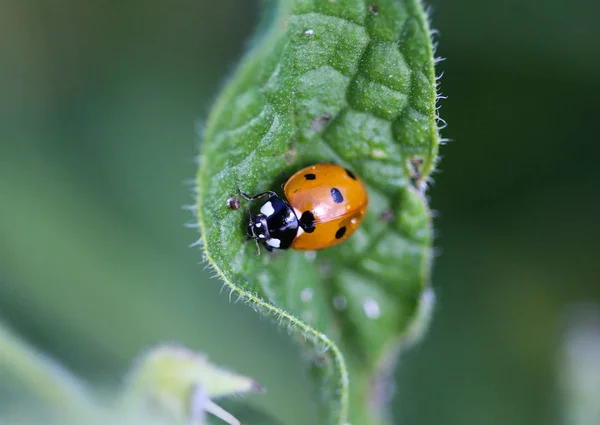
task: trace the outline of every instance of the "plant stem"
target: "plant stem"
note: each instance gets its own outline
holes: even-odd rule
[[[40,353],[35,349],[21,340],[0,321],[0,380],[4,381],[8,378],[20,384],[33,396],[56,412],[62,414],[89,412],[92,407],[84,384],[56,362]]]

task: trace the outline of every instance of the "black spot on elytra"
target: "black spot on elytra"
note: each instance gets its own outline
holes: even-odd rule
[[[351,171],[347,169],[345,169],[345,170],[349,177],[353,179],[354,180],[356,180],[356,175]]]
[[[343,196],[340,191],[336,188],[332,188],[331,190],[331,194],[332,198],[335,203],[339,203],[343,202],[344,199]]]
[[[346,231],[346,227],[344,226],[337,230],[336,234],[335,235],[336,239],[340,239],[345,235]]]
[[[310,211],[305,211],[300,218],[299,223],[301,227],[306,233],[310,233],[314,232],[315,228],[315,218],[312,212]]]
[[[314,180],[316,179],[316,175],[312,173],[308,173],[310,174],[305,174],[304,176],[306,180]]]

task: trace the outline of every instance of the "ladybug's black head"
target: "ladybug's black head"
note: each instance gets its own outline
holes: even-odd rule
[[[265,216],[259,213],[255,216],[251,214],[247,229],[247,233],[249,237],[257,241],[265,242],[270,236],[267,224],[267,220]]]
[[[291,206],[280,198],[273,192],[265,192],[251,197],[240,190],[240,194],[246,199],[251,201],[255,201],[269,195],[269,199],[261,206],[259,214],[254,215],[249,210],[250,219],[247,228],[248,238],[255,240],[260,255],[260,243],[269,251],[276,249],[285,249],[289,248],[296,236],[298,231],[298,220]]]

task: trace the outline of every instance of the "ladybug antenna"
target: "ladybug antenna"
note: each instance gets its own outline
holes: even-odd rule
[[[258,239],[254,233],[254,216],[252,212],[248,207],[246,210],[249,215],[250,219],[248,229],[249,229],[249,233],[247,235],[246,242],[251,239],[253,239],[254,240],[257,247],[257,255],[260,256],[260,245],[258,241]],[[242,197],[246,195],[240,190],[240,191],[242,193]]]

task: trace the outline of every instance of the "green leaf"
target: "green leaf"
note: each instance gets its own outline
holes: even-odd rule
[[[255,419],[266,425],[278,423],[275,419],[255,409],[230,403],[227,410],[218,405],[214,400],[250,392],[262,391],[262,387],[251,378],[239,375],[210,363],[206,357],[181,346],[161,345],[149,350],[137,360],[128,377],[124,390],[111,390],[108,397],[100,397],[96,391],[92,391],[82,382],[57,363],[25,344],[0,322],[0,422],[5,423],[115,423],[164,425],[169,424],[183,424],[204,425],[210,423],[224,423],[239,425],[239,421],[229,410],[240,413],[245,420]],[[5,400],[3,392],[6,388],[9,392],[9,401]]]
[[[126,389],[122,397],[122,404],[127,410],[145,412],[149,405],[153,405],[154,411],[162,413],[171,418],[176,418],[186,424],[191,415],[193,423],[205,423],[206,412],[232,423],[240,423],[232,415],[213,402],[213,399],[246,393],[253,391],[262,391],[262,387],[251,378],[237,374],[209,362],[206,356],[194,352],[182,346],[160,345],[148,351],[137,360],[135,367],[131,370]]]
[[[230,289],[232,297],[244,300],[256,310],[279,321],[305,348],[318,389],[318,399],[323,408],[322,425],[351,423],[355,425],[385,423],[387,380],[400,347],[425,327],[417,319],[429,317],[434,295],[427,287],[431,263],[432,236],[430,214],[424,195],[425,184],[435,164],[439,140],[436,122],[436,86],[432,47],[428,25],[421,4],[416,0],[331,1],[327,0],[282,0],[277,3],[252,47],[214,106],[204,131],[197,185],[197,212],[205,258]],[[257,256],[254,243],[245,243],[248,218],[245,208],[231,209],[226,201],[241,189],[250,194],[271,190],[279,191],[285,179],[300,168],[318,162],[338,163],[356,172],[367,184],[370,200],[367,218],[355,235],[340,246],[316,253],[287,251]]]

